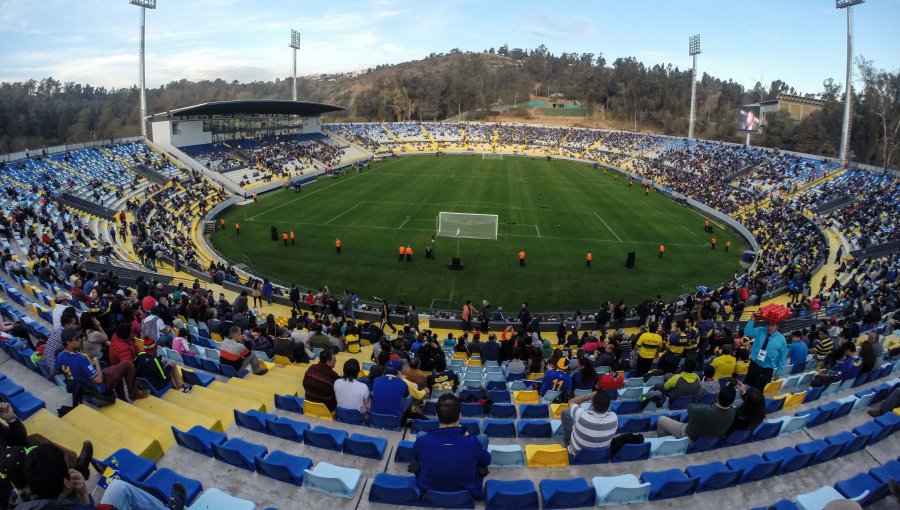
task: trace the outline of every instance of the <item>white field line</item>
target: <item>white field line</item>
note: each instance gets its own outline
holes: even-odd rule
[[[341,213],[324,223],[324,225],[328,225],[335,220],[341,217],[363,204],[366,201],[361,201],[354,205],[354,206],[347,209]]]
[[[616,238],[619,242],[623,242],[619,235],[616,233],[602,217],[594,211],[592,211],[593,213]]]

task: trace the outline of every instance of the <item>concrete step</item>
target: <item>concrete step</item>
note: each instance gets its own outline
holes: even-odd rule
[[[163,449],[157,440],[144,434],[140,429],[135,430],[114,420],[109,419],[98,411],[86,405],[79,405],[63,417],[61,420],[82,431],[91,441],[104,442],[116,446],[116,450],[120,448],[126,448],[139,455],[155,462],[163,456]],[[113,452],[97,453],[97,458],[104,458]],[[117,406],[119,402],[112,404],[112,406]]]

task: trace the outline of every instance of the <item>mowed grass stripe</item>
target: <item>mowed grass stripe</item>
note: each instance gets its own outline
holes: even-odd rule
[[[631,304],[660,293],[670,298],[696,285],[715,285],[739,270],[740,244],[737,234],[716,229],[720,250],[709,251],[702,216],[654,191],[648,198],[638,184],[629,188],[625,179],[579,163],[522,158],[486,161],[466,155],[408,157],[374,163],[368,171],[335,179],[325,178],[300,192],[281,190],[261,195],[258,203],[233,207],[222,214],[230,228],[236,220],[243,225],[238,238],[231,228],[212,236],[213,245],[227,258],[236,262],[250,261],[252,269],[281,282],[309,287],[329,286],[332,290],[355,289],[364,300],[376,295],[426,308],[436,299],[462,304],[465,299],[487,299],[513,313],[522,299],[541,311],[592,309],[607,299],[622,299]],[[462,272],[449,271],[446,266],[457,251],[456,239],[435,238],[436,260],[424,260],[425,247],[431,245],[439,211],[499,214],[499,240],[459,240],[459,249],[465,268]],[[269,240],[271,226],[297,233],[296,247]],[[398,262],[397,251],[400,244],[414,247],[413,263]],[[637,251],[637,266],[630,271],[623,268],[627,251]],[[527,250],[526,269],[518,268],[517,253],[521,248]],[[587,250],[593,251],[593,267],[588,271],[584,262]],[[335,254],[334,238],[342,239],[343,254]],[[658,243],[667,244],[665,258],[658,259]],[[731,239],[733,251],[725,255],[723,247]]]

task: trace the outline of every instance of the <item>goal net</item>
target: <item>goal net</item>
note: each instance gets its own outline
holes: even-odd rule
[[[503,158],[503,154],[501,153],[482,153],[482,159],[485,160],[502,160]]]
[[[447,212],[439,212],[437,220],[437,236],[460,238],[467,238],[496,240],[498,233],[498,215],[488,214],[478,214]]]

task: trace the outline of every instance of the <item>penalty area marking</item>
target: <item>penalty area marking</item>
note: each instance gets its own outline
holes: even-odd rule
[[[405,220],[401,223],[399,227],[397,227],[398,230],[403,228],[410,219],[410,218],[408,215]]]
[[[591,212],[606,226],[606,227],[616,238],[619,242],[623,242],[619,235],[615,232],[601,216],[594,211]]]
[[[355,205],[346,210],[324,223],[324,225],[328,225],[335,220],[348,213],[366,202],[364,201],[360,201]]]

